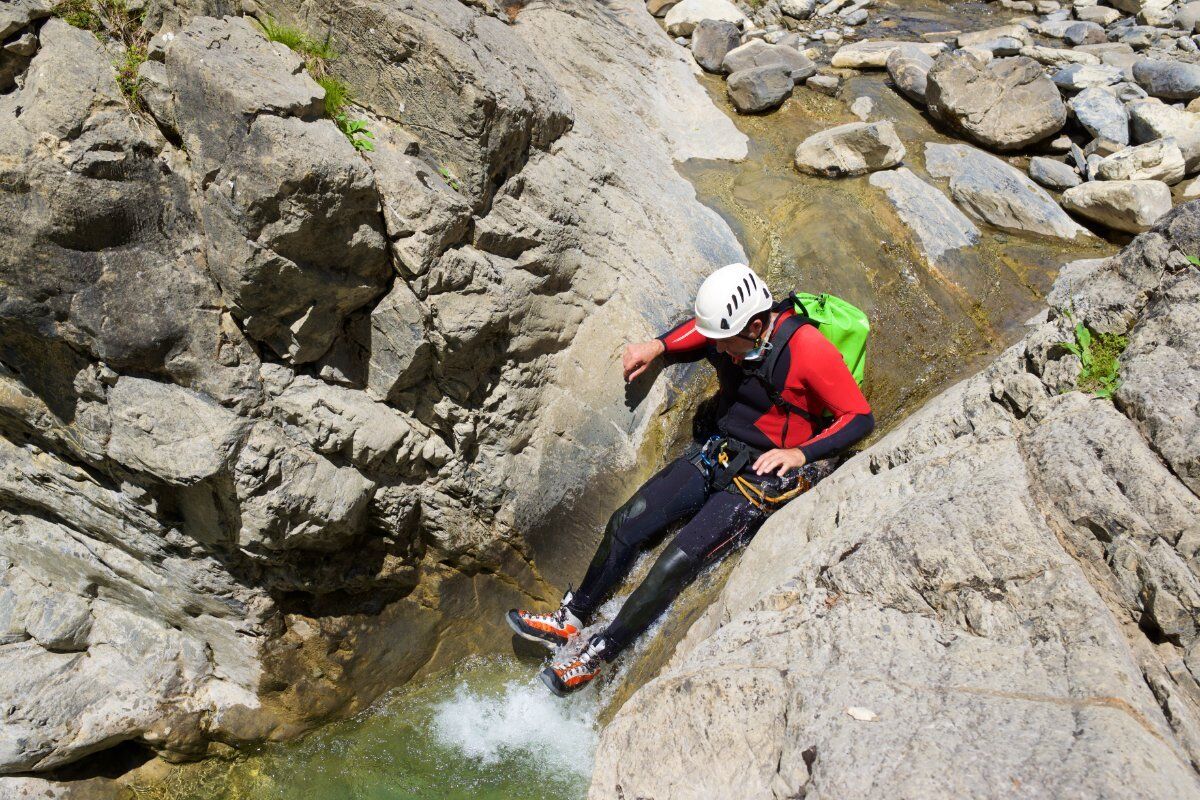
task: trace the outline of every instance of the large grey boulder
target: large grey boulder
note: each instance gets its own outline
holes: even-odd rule
[[[960,48],[984,46],[989,42],[1004,38],[1016,39],[1024,44],[1032,44],[1032,35],[1027,27],[1017,24],[1012,24],[976,31],[962,33],[957,36],[957,43]]]
[[[1128,112],[1124,104],[1109,92],[1099,88],[1090,88],[1082,91],[1069,101],[1070,110],[1077,120],[1092,136],[1121,144],[1128,144],[1130,136]]]
[[[890,120],[871,123],[851,123],[831,128],[808,137],[796,149],[794,159],[797,169],[805,173],[829,177],[842,177],[858,175],[894,167],[902,162],[906,151]]]
[[[933,58],[919,48],[907,45],[895,48],[888,56],[885,65],[892,81],[900,92],[914,102],[925,105],[926,97],[927,75],[933,64]]]
[[[746,43],[729,51],[721,64],[721,70],[730,74],[756,68],[767,67],[779,67],[785,69],[791,76],[794,83],[800,83],[816,73],[816,65],[806,56],[794,48],[784,45],[770,45],[760,39],[753,39]]]
[[[951,196],[970,213],[982,220],[1002,229],[1072,239],[1082,235],[1087,236],[1088,232],[1069,217],[1048,194],[1017,169],[994,156],[964,144],[950,145],[927,143],[925,151],[926,169],[935,177],[948,179]]]
[[[1065,30],[1062,38],[1073,46],[1103,43],[1107,41],[1106,33],[1102,25],[1092,21],[1081,21],[1069,25]]]
[[[1200,64],[1192,64],[1176,61],[1167,61],[1152,59],[1142,59],[1133,64],[1133,77],[1151,96],[1169,100],[1190,100],[1200,96]]]
[[[899,47],[914,47],[925,54],[933,57],[947,50],[947,44],[939,42],[930,43],[910,42],[895,40],[869,40],[845,45],[839,48],[831,59],[831,66],[838,68],[863,69],[884,69],[890,54]]]
[[[727,92],[735,108],[742,113],[758,113],[776,108],[790,97],[795,84],[788,68],[777,65],[746,69],[730,74],[727,83]]]
[[[1065,191],[1062,196],[1063,207],[1088,219],[1120,231],[1136,233],[1148,230],[1172,208],[1170,188],[1165,183],[1155,180],[1139,180],[1135,181],[1099,181],[1086,183]]]
[[[809,493],[778,512],[763,527],[658,675],[621,706],[600,736],[589,797],[598,800],[626,797],[1002,797],[1014,790],[1044,796],[1198,798],[1200,787],[1191,760],[1200,749],[1196,681],[1186,664],[1197,641],[1198,575],[1192,554],[1197,528],[1195,387],[1200,371],[1196,339],[1198,274],[1183,257],[1200,249],[1200,216],[1193,205],[1113,259],[1081,262],[1064,270],[1047,309],[1025,337],[983,372],[952,387]],[[1130,329],[1117,404],[1073,390],[1080,363],[1058,343],[1070,340],[1075,320],[1107,333]],[[665,726],[694,746],[682,749],[661,738]],[[1073,321],[1056,309],[1075,308]]]
[[[1095,169],[1095,177],[1100,180],[1159,180],[1172,185],[1182,180],[1185,173],[1185,164],[1182,153],[1173,139],[1161,139],[1152,142],[1123,149],[1104,158]]]
[[[1030,177],[1039,184],[1052,190],[1059,191],[1079,185],[1083,180],[1075,168],[1058,160],[1042,156],[1037,156],[1030,159],[1029,170]]]
[[[1036,62],[1024,57],[1005,58],[982,64],[970,55],[957,52],[939,56],[929,74],[926,94],[931,114],[985,147],[1000,150],[1018,149],[1042,140],[1058,132],[1066,122],[1066,108],[1057,88]]]
[[[166,73],[183,139],[195,169],[206,176],[205,202],[202,207],[211,271],[248,334],[293,363],[313,361],[328,349],[346,315],[382,294],[390,273],[377,195],[370,169],[331,121],[322,119],[323,91],[304,71],[299,55],[269,42],[244,19],[198,17],[176,35],[166,50]],[[282,192],[289,197],[286,206],[276,200]]]
[[[1200,114],[1184,111],[1165,104],[1155,98],[1132,102],[1127,105],[1133,142],[1144,143],[1167,137],[1173,138],[1183,153],[1187,172],[1191,174],[1200,169]]]
[[[700,22],[706,19],[731,22],[743,27],[749,20],[736,6],[726,0],[682,0],[668,11],[664,20],[668,33],[673,36],[689,36]]]
[[[1051,78],[1055,84],[1062,89],[1070,92],[1083,90],[1093,87],[1109,86],[1121,82],[1125,73],[1119,68],[1103,65],[1072,64],[1056,71],[1052,74]]]
[[[697,63],[707,72],[719,72],[727,53],[740,45],[741,31],[735,23],[726,21],[705,19],[701,21],[694,29],[690,45],[691,52]]]
[[[981,233],[975,224],[935,187],[922,180],[905,167],[873,173],[868,180],[871,185],[883,189],[903,223],[912,231],[921,252],[935,266],[957,251],[977,244],[981,238]]]

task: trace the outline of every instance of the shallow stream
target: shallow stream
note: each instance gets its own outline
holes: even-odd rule
[[[867,310],[874,328],[867,377],[868,395],[885,429],[938,390],[971,372],[1018,337],[1021,324],[1037,310],[1059,267],[1069,260],[1109,255],[1116,248],[1100,239],[1070,242],[1004,233],[980,224],[985,241],[948,265],[932,269],[910,243],[909,235],[883,194],[864,178],[831,180],[802,176],[792,166],[792,151],[802,139],[820,129],[855,120],[848,107],[857,96],[871,97],[878,117],[892,119],[908,150],[906,165],[925,180],[923,142],[952,142],[875,74],[849,78],[839,100],[801,89],[777,113],[741,118],[728,105],[720,77],[701,78],[716,103],[728,112],[752,142],[745,162],[688,162],[679,168],[692,181],[701,200],[718,211],[738,234],[754,267],[784,293],[793,288],[838,294]],[[397,690],[359,717],[326,727],[299,743],[270,747],[236,762],[211,762],[181,769],[165,782],[131,790],[133,797],[179,800],[267,800],[399,800],[403,798],[575,798],[585,796],[599,723],[639,685],[654,675],[726,574],[719,568],[684,595],[671,618],[606,684],[563,702],[552,697],[537,681],[538,654],[507,654],[469,660],[456,669]],[[973,3],[953,7],[909,2],[904,10],[884,4],[867,31],[877,37],[1004,24],[1010,15]]]

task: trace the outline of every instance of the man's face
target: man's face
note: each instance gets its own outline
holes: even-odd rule
[[[714,344],[718,352],[729,355],[736,362],[740,361],[744,355],[754,349],[755,343],[763,331],[763,323],[759,320],[754,320],[738,334],[728,338],[715,340]]]

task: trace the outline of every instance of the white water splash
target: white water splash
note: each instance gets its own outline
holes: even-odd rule
[[[598,733],[596,719],[597,705],[594,691],[563,699],[557,698],[537,679],[528,682],[512,681],[504,685],[499,693],[477,692],[460,685],[453,697],[437,704],[434,709],[433,733],[441,745],[459,751],[465,756],[485,765],[492,765],[506,758],[521,758],[548,775],[560,775],[565,772],[586,776],[590,773]]]

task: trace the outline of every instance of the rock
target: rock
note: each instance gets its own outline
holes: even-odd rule
[[[980,374],[950,388],[812,491],[771,516],[674,650],[669,663],[620,707],[600,735],[589,798],[676,797],[699,785],[711,797],[800,797],[807,795],[930,797],[995,795],[998,786],[1083,796],[1195,797],[1198,792],[1189,759],[1174,754],[1197,752],[1196,711],[1185,666],[1197,636],[1195,543],[1197,424],[1196,272],[1180,271],[1179,253],[1200,249],[1195,209],[1189,224],[1178,211],[1118,257],[1064,267],[1051,301],[1025,337]],[[1131,327],[1116,404],[1073,390],[1079,362],[1061,348],[1073,325],[1057,309],[1071,307],[1076,319],[1106,331],[1109,308]],[[1086,713],[1031,698],[1107,698]],[[684,751],[660,738],[667,725],[699,749]],[[935,718],[959,732],[951,741],[928,724]],[[1127,620],[1154,618],[1153,632],[1132,630]],[[733,763],[722,755],[743,744],[745,756]],[[1016,509],[997,526],[996,508]]]
[[[706,19],[731,22],[744,28],[750,20],[728,0],[681,0],[666,13],[665,22],[668,33],[674,36],[689,36],[700,22]]]
[[[1148,96],[1144,90],[1136,84],[1126,81],[1105,89],[1123,103],[1127,104],[1135,100],[1144,99]]]
[[[1103,158],[1125,149],[1127,145],[1116,142],[1100,137],[1090,141],[1083,151],[1085,156],[1098,155]]]
[[[1101,65],[1093,65],[1073,64],[1056,71],[1051,77],[1054,83],[1063,90],[1074,92],[1089,88],[1107,86],[1120,82],[1123,78],[1123,71],[1116,67]]]
[[[1180,28],[1186,33],[1200,33],[1200,2],[1189,2],[1184,4],[1176,15],[1174,20],[1176,27]]]
[[[647,11],[656,17],[664,17],[674,6],[678,4],[679,0],[648,0],[646,5]]]
[[[806,80],[805,85],[812,90],[830,96],[836,96],[840,84],[839,80],[836,76],[828,75],[814,75]]]
[[[25,626],[30,637],[46,650],[54,652],[72,652],[85,651],[92,626],[92,619],[89,605],[83,598],[64,594],[49,594],[40,599],[28,613]]]
[[[1129,117],[1124,104],[1108,92],[1098,88],[1089,88],[1081,92],[1069,101],[1070,110],[1077,120],[1092,136],[1102,138],[1122,144],[1129,144]]]
[[[1105,6],[1096,5],[1088,7],[1075,7],[1075,13],[1078,19],[1087,22],[1095,23],[1102,26],[1107,26],[1114,22],[1121,17],[1120,12],[1113,8]]]
[[[1073,46],[1105,43],[1107,39],[1104,27],[1096,22],[1082,21],[1069,25],[1066,29],[1062,38]]]
[[[959,47],[985,46],[990,42],[1005,38],[1015,39],[1025,44],[1031,44],[1032,40],[1029,30],[1021,25],[1014,24],[961,34],[957,38],[957,43]]]
[[[721,72],[721,65],[727,53],[739,46],[741,34],[737,25],[733,22],[713,20],[702,20],[693,31],[690,48],[697,63],[708,72]]]
[[[830,64],[836,68],[867,69],[885,69],[887,59],[893,50],[901,46],[913,47],[932,57],[948,49],[944,43],[927,43],[905,42],[894,40],[880,40],[858,42],[842,46],[834,55]]]
[[[1148,99],[1127,104],[1133,141],[1143,143],[1167,137],[1174,139],[1184,156],[1187,174],[1200,170],[1200,114],[1183,111],[1164,104],[1159,100]]]
[[[780,11],[784,16],[799,20],[805,20],[811,17],[817,4],[817,0],[781,0],[780,5]]]
[[[195,168],[208,176],[202,213],[207,236],[209,267],[248,334],[296,364],[315,360],[327,350],[346,315],[382,294],[390,273],[375,186],[370,170],[331,121],[322,119],[322,90],[304,71],[299,57],[285,48],[275,48],[242,18],[212,19],[198,16],[172,40],[166,53],[166,70],[182,137]],[[281,191],[289,195],[289,207],[281,210],[276,199]]]
[[[1124,180],[1133,181],[1150,180],[1162,181],[1170,186],[1184,179],[1185,166],[1183,156],[1179,148],[1172,139],[1161,139],[1149,143],[1127,148],[1104,158],[1097,168],[1095,174],[1098,180]]]
[[[847,177],[890,168],[902,163],[906,149],[899,139],[890,120],[872,123],[852,123],[831,128],[808,137],[795,150],[795,165],[801,172],[827,177]]]
[[[1086,183],[1063,192],[1062,203],[1064,207],[1084,217],[1117,230],[1135,233],[1147,230],[1171,209],[1171,196],[1169,187],[1161,181],[1142,180],[1138,181],[1105,181]]]
[[[816,65],[806,56],[793,48],[782,45],[770,45],[760,40],[752,40],[747,43],[729,51],[722,62],[721,70],[730,74],[756,68],[769,67],[777,67],[786,70],[797,84],[816,73]]]
[[[936,188],[923,181],[906,168],[902,167],[894,170],[873,173],[869,179],[870,185],[883,189],[902,220],[913,232],[923,254],[934,264],[942,263],[946,256],[962,248],[970,247],[979,242],[981,237],[980,231],[961,211]]]
[[[859,9],[843,17],[844,24],[852,26],[858,26],[864,24],[868,18],[868,12],[864,9]]]
[[[1135,26],[1121,31],[1117,37],[1117,41],[1128,45],[1137,51],[1148,49],[1158,44],[1162,34],[1155,26]]]
[[[1180,62],[1143,59],[1133,64],[1133,77],[1151,96],[1169,100],[1190,100],[1200,96],[1200,65]]]
[[[932,176],[949,179],[950,195],[971,214],[999,228],[1019,232],[1029,232],[1069,239],[1088,234],[1086,230],[1070,219],[1050,196],[1019,171],[996,157],[966,145],[948,145],[926,143],[926,167]]]
[[[0,41],[7,39],[13,34],[37,20],[51,16],[54,4],[51,0],[11,0],[0,7]]]
[[[850,104],[850,111],[861,120],[865,122],[869,121],[870,116],[875,110],[875,105],[871,98],[864,95],[857,98]]]
[[[1061,191],[1079,185],[1082,181],[1076,169],[1055,159],[1039,156],[1030,159],[1029,170],[1030,177],[1042,186],[1057,191]]]
[[[1190,181],[1183,189],[1182,196],[1186,198],[1193,198],[1200,197],[1200,178],[1197,178]]]
[[[924,106],[928,72],[932,68],[933,60],[929,55],[915,47],[900,46],[894,49],[888,56],[885,65],[892,81],[900,92],[913,101]]]
[[[965,52],[975,53],[980,52],[985,52],[994,57],[1004,57],[1017,55],[1026,44],[1022,40],[1012,37],[1000,37],[995,39],[986,40],[977,44],[964,46],[960,48]]]
[[[1100,58],[1087,52],[1069,49],[1035,46],[1021,47],[1020,55],[1034,60],[1046,66],[1060,67],[1072,64],[1097,65],[1101,63]]]
[[[794,82],[789,71],[777,65],[743,70],[730,75],[727,84],[727,92],[735,108],[741,113],[758,113],[776,108],[791,96]]]
[[[932,115],[984,146],[1000,150],[1019,149],[1056,134],[1066,122],[1066,108],[1055,85],[1034,61],[1020,57],[998,60],[985,65],[966,55],[951,53],[938,57],[928,75],[927,100]]]

